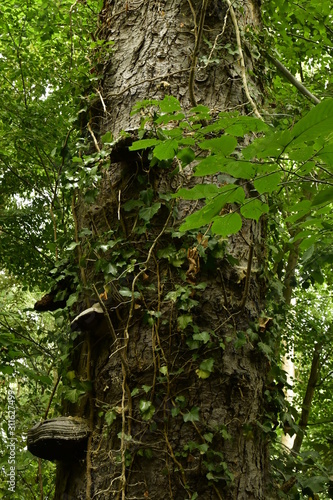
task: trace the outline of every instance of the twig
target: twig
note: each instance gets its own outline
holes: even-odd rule
[[[99,90],[96,88],[95,90],[98,94],[100,98],[103,108],[105,114],[107,114],[107,110],[102,96]]]
[[[96,138],[92,130],[90,123],[88,121],[87,127],[93,139],[95,147],[98,152],[100,152],[100,149]]]

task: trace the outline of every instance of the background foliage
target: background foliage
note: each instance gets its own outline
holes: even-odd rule
[[[194,159],[194,151],[199,154],[195,175],[202,177],[203,183],[190,190],[182,190],[176,195],[205,201],[204,207],[185,221],[181,229],[187,231],[209,226],[216,235],[226,237],[240,229],[241,217],[257,219],[268,212],[269,220],[267,271],[270,281],[270,302],[267,313],[273,323],[271,337],[261,344],[272,364],[272,388],[266,393],[273,410],[267,412],[267,426],[263,428],[274,444],[272,464],[279,486],[296,477],[295,483],[285,496],[296,499],[317,493],[322,499],[331,498],[329,483],[332,474],[332,405],[330,396],[332,387],[331,330],[332,234],[333,102],[330,98],[316,108],[279,74],[266,55],[275,56],[320,99],[332,96],[332,54],[331,3],[309,1],[290,4],[282,1],[263,1],[264,31],[244,36],[248,51],[261,62],[267,83],[265,108],[261,110],[266,123],[250,117],[222,113],[212,126],[202,127],[201,122],[210,118],[209,109],[200,106],[186,117],[175,98],[138,104],[137,111],[152,106],[156,109],[149,137],[142,132],[142,137],[131,149],[149,149],[151,165],[166,166],[176,156],[183,168]],[[0,7],[0,293],[0,334],[1,408],[6,408],[8,386],[17,394],[17,498],[41,498],[41,484],[47,496],[54,490],[54,466],[43,463],[43,476],[38,476],[38,463],[25,449],[26,430],[37,420],[42,419],[48,406],[53,386],[64,375],[52,404],[49,416],[57,413],[62,395],[74,402],[84,391],[65,368],[71,343],[66,313],[38,316],[32,309],[36,295],[52,286],[52,269],[72,261],[76,246],[72,207],[78,189],[85,194],[87,201],[94,198],[98,185],[100,160],[104,161],[113,138],[104,136],[104,149],[98,154],[89,153],[89,106],[98,96],[99,71],[112,49],[97,39],[97,16],[103,2],[27,1],[17,4],[11,0],[3,0]],[[307,433],[298,456],[283,453],[280,442],[281,430],[287,426],[290,433],[300,431],[297,425],[315,348],[320,344],[321,370],[312,405]],[[278,388],[286,382],[280,370],[282,350],[290,355],[292,348],[296,370],[293,407],[289,407]],[[6,470],[8,460],[6,412],[1,420],[1,471]],[[237,179],[252,181],[258,195],[249,200]],[[147,223],[160,206],[143,206],[146,198],[142,196],[141,218]],[[217,173],[226,184],[220,189],[205,182],[205,175]],[[241,152],[236,143],[247,133],[258,138]],[[8,497],[6,478],[2,473],[0,480],[0,498]],[[233,213],[221,217],[221,210],[228,202],[237,207]],[[297,267],[290,276],[288,264],[295,250]],[[293,305],[287,300],[285,289],[292,289]],[[173,121],[180,124],[171,131],[164,126]],[[276,355],[280,340],[284,348]]]

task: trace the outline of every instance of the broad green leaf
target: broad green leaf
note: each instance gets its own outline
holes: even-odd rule
[[[232,234],[236,234],[240,230],[242,226],[242,221],[240,215],[237,213],[232,213],[226,215],[215,217],[212,226],[212,232],[221,236],[226,237]]]
[[[278,189],[281,179],[282,173],[279,172],[275,172],[261,177],[257,177],[254,181],[254,186],[256,190],[257,190],[259,194],[267,193],[270,194],[274,191]]]
[[[221,171],[223,167],[228,161],[224,155],[212,155],[205,158],[196,166],[194,174],[196,176],[204,176],[214,174]]]
[[[237,122],[225,128],[225,132],[231,135],[242,137],[246,134],[252,132],[259,132],[268,131],[269,127],[264,121],[254,117],[246,116],[238,116]]]
[[[172,96],[166,95],[162,101],[159,101],[159,107],[162,113],[169,113],[177,111],[181,111],[182,109],[178,100],[178,99]]]
[[[325,203],[332,203],[333,201],[333,187],[328,187],[330,188],[325,188],[320,191],[314,198],[312,202],[312,206],[317,206],[321,205]]]
[[[101,138],[102,143],[104,144],[111,143],[113,139],[113,136],[111,131],[109,131],[105,133]]]
[[[180,150],[177,154],[178,159],[184,164],[182,165],[187,165],[192,162],[195,158],[195,154],[193,150],[191,148],[187,147]]]
[[[291,132],[293,141],[293,145],[310,140],[314,140],[320,137],[324,139],[333,132],[333,98],[327,98],[312,108],[308,114],[295,124]]]
[[[310,200],[302,200],[300,202],[289,207],[289,212],[291,212],[291,215],[286,218],[286,222],[294,223],[305,215],[310,212],[311,206],[312,204]]]
[[[221,210],[226,204],[233,203],[242,203],[246,197],[244,191],[241,187],[230,185],[220,188],[220,193],[216,197],[212,199],[201,209],[187,217],[184,223],[180,226],[180,230],[184,231],[201,227],[211,223],[213,219]]]
[[[317,243],[318,238],[317,234],[313,234],[313,230],[311,235],[310,235],[302,241],[299,247],[302,251],[306,251],[309,247]]]
[[[161,143],[157,146],[155,147],[153,151],[153,155],[159,160],[166,160],[174,158],[175,155],[178,149],[178,143],[176,140],[172,139]]]
[[[302,145],[302,147],[300,147],[289,152],[288,153],[288,157],[292,160],[299,162],[303,162],[309,160],[313,156],[315,151],[313,146],[308,146]]]
[[[255,174],[257,169],[256,165],[247,161],[238,160],[236,161],[225,161],[221,166],[220,170],[222,173],[226,173],[230,175],[235,178],[242,179],[249,179],[253,178]]]
[[[150,138],[152,139],[144,139],[136,141],[129,147],[130,152],[131,151],[136,151],[138,150],[150,148],[150,147],[155,146],[161,142],[161,141],[155,138]]]
[[[226,156],[233,152],[237,145],[237,140],[232,136],[224,135],[218,138],[208,139],[200,143],[199,144],[200,148],[205,150],[209,150],[215,153],[222,154]]]
[[[292,139],[291,133],[287,130],[282,132],[278,131],[274,133],[270,131],[267,133],[265,137],[261,137],[255,140],[248,146],[242,150],[242,154],[245,160],[250,160],[256,158],[262,159],[269,158],[278,158],[286,149]]]
[[[326,146],[319,151],[316,156],[318,157],[329,165],[332,170],[333,166],[333,144],[331,143]]]
[[[257,199],[252,199],[254,200],[248,201],[241,207],[241,213],[245,218],[249,219],[253,219],[257,221],[257,223],[259,219],[264,213],[268,213],[269,209],[268,205]]]
[[[304,253],[302,257],[302,262],[304,263],[310,259],[313,255],[315,248],[314,244],[313,246],[312,244]]]
[[[196,184],[193,188],[189,189],[181,188],[177,193],[172,196],[175,197],[180,197],[184,199],[192,200],[196,200],[204,198],[211,198],[218,194],[219,190],[218,186],[214,184]]]

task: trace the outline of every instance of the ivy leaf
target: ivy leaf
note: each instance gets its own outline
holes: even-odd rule
[[[102,143],[105,144],[111,143],[113,139],[113,136],[111,131],[109,131],[105,133],[101,138]]]
[[[185,330],[187,326],[193,323],[193,319],[191,315],[186,314],[178,316],[177,321],[178,326],[180,330]]]
[[[139,405],[139,407],[141,414],[143,420],[150,420],[153,416],[155,412],[155,408],[151,402],[151,401],[144,400],[140,400]]]
[[[192,339],[193,337],[193,340],[204,342],[205,344],[211,340],[211,338],[209,332],[204,331],[202,332],[193,334]]]
[[[152,206],[148,207],[141,208],[139,211],[139,217],[145,221],[145,222],[149,222],[153,217],[159,210],[161,207],[161,203],[159,202],[155,203]]]
[[[183,418],[184,422],[193,422],[198,421],[200,420],[199,413],[199,408],[197,407],[192,407],[192,409],[187,413],[183,415]]]
[[[78,242],[71,242],[66,249],[68,251],[73,251],[76,247],[80,245],[80,243]]]
[[[207,379],[211,374],[211,372],[205,370],[197,369],[196,372],[197,376],[202,379]]]
[[[115,411],[114,410],[110,410],[105,413],[105,421],[109,427],[110,426],[111,426],[114,421],[116,420],[116,416],[117,416]]]
[[[209,372],[213,372],[214,362],[215,362],[214,358],[209,358],[204,360],[203,360],[200,365],[200,369],[203,370],[205,370]]]

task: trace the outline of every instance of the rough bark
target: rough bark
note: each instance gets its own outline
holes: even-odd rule
[[[219,246],[219,252],[209,249],[192,234],[179,239],[171,236],[186,215],[195,208],[185,201],[176,208],[172,202],[166,202],[142,232],[138,231],[137,212],[122,210],[125,202],[139,198],[139,193],[150,187],[156,201],[177,188],[179,178],[170,177],[168,169],[149,169],[148,159],[127,151],[131,136],[117,143],[111,155],[111,165],[104,174],[99,196],[95,203],[88,205],[80,197],[74,207],[78,230],[89,227],[93,232],[93,243],[81,238],[81,262],[88,299],[82,309],[100,300],[94,291],[107,282],[112,282],[115,288],[126,286],[133,291],[132,296],[119,298],[113,289],[111,301],[101,302],[106,316],[94,330],[78,336],[71,363],[79,378],[92,380],[93,389],[84,402],[67,408],[68,413],[89,418],[92,431],[85,462],[59,464],[56,498],[186,499],[267,499],[267,444],[259,425],[264,413],[263,392],[269,363],[248,336],[249,327],[257,323],[264,306],[265,283],[259,271],[265,257],[263,223],[245,222],[241,233]],[[140,99],[163,98],[166,92],[176,96],[187,110],[191,107],[188,87],[189,75],[202,2],[178,0],[131,2],[116,0],[105,3],[101,16],[100,38],[116,41],[110,57],[104,64],[99,98],[100,112],[93,117],[91,131],[97,139],[109,129],[116,138],[122,130],[131,130],[134,137],[140,116],[130,117],[131,108]],[[229,42],[235,48],[235,36],[225,3],[209,1],[199,55],[208,57],[217,36],[222,33],[213,56],[217,61],[205,67],[200,56],[196,67],[194,89],[196,101],[217,111],[235,109],[251,113],[244,95],[237,54],[231,55],[224,46]],[[248,0],[242,4],[243,10],[238,22],[244,31],[259,24],[259,5]],[[102,259],[118,265],[122,281],[99,271],[97,262]],[[104,254],[99,250],[88,253],[96,240],[120,239],[110,252]],[[174,265],[158,253],[172,244],[180,255],[181,264]],[[200,363],[208,359],[214,359],[214,369],[208,378],[199,378]],[[190,342],[195,332],[209,332],[210,340],[194,348]],[[183,287],[186,292],[174,303],[167,294]],[[255,100],[260,94],[260,81],[249,82]],[[180,326],[179,315],[192,315],[191,323],[185,328]],[[144,411],[150,404],[156,409],[149,420]],[[106,421],[106,413],[112,411],[115,418],[112,423]],[[126,274],[126,265],[134,261],[132,271]],[[254,70],[249,56],[246,61],[249,70]],[[253,258],[249,267],[249,255],[253,246]],[[118,254],[123,256],[124,264],[121,268]],[[196,13],[196,25],[190,8]]]

